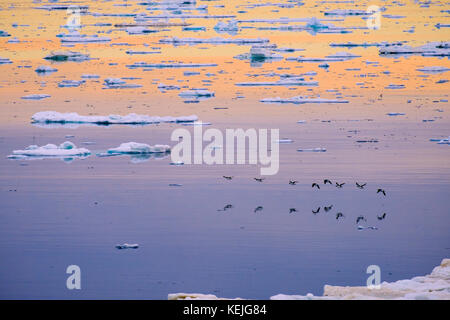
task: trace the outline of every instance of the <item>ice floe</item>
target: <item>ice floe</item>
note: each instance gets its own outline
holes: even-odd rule
[[[39,100],[50,97],[50,95],[46,94],[29,94],[31,95],[22,96],[21,99],[30,100]]]
[[[57,69],[49,66],[42,65],[38,67],[35,70],[35,72],[40,73],[52,73],[57,71]]]
[[[167,116],[166,117],[142,115],[132,113],[124,116],[119,115],[97,116],[83,116],[76,113],[61,113],[54,111],[42,111],[34,114],[32,117],[32,123],[58,123],[62,124],[69,123],[86,123],[103,125],[116,124],[149,124],[169,122],[181,123],[188,122],[193,122],[198,120],[197,115],[175,117]]]
[[[147,144],[134,142],[130,142],[126,143],[122,143],[119,147],[107,149],[107,154],[136,154],[157,153],[166,153],[170,152],[170,146],[166,145],[159,145],[159,144],[152,146]]]
[[[304,295],[294,295],[278,294],[270,297],[271,300],[450,300],[450,259],[443,259],[439,266],[435,267],[429,275],[414,277],[410,279],[400,280],[393,282],[382,282],[379,287],[359,286],[337,286],[325,285],[323,295],[321,296],[316,296],[311,293]],[[211,294],[189,293],[173,293],[168,295],[168,300],[228,300]],[[235,298],[239,300],[242,298]]]
[[[51,53],[44,57],[44,59],[56,61],[75,61],[79,62],[83,61],[90,60],[90,56],[88,54],[84,54],[79,52],[69,51],[57,51]]]
[[[15,159],[20,159],[28,157],[60,157],[83,156],[87,156],[91,153],[88,149],[84,148],[77,148],[72,142],[66,141],[58,146],[53,144],[48,144],[40,147],[36,145],[31,145],[23,150],[14,150],[12,155],[8,156],[8,158]]]
[[[119,78],[107,78],[105,79],[104,80],[104,85],[105,85],[104,89],[120,89],[135,88],[139,88],[143,86],[139,84],[132,84],[128,83],[124,80]]]

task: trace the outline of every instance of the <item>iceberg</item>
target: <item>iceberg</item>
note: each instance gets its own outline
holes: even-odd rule
[[[135,154],[158,153],[166,153],[170,152],[170,146],[166,145],[162,145],[156,144],[158,145],[151,146],[147,144],[134,142],[130,142],[126,143],[122,143],[119,147],[108,149],[107,152],[109,154]]]
[[[72,142],[66,141],[58,146],[53,144],[48,144],[40,147],[36,145],[31,145],[23,150],[14,150],[12,155],[8,156],[8,158],[15,159],[20,159],[28,157],[64,157],[83,156],[87,156],[91,154],[90,150],[83,148],[77,148]]]
[[[276,81],[270,82],[245,82],[237,83],[234,85],[239,86],[318,86],[318,81],[306,81],[305,82],[303,78],[287,78],[289,79],[284,79]]]
[[[97,116],[83,116],[76,113],[61,113],[54,111],[43,111],[35,113],[32,117],[32,123],[58,123],[62,124],[69,123],[86,123],[102,125],[119,124],[141,124],[139,125],[148,124],[162,123],[166,122],[169,123],[173,122],[176,123],[193,122],[198,120],[198,117],[195,115],[175,117],[168,116],[164,117],[143,115],[140,115],[133,113],[123,116],[119,115]]]

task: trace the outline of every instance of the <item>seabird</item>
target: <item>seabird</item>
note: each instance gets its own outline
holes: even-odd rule
[[[377,216],[378,220],[382,220],[385,219],[386,215],[386,213],[382,213],[384,214],[381,216]]]
[[[289,180],[289,184],[291,185],[295,185],[299,182],[294,180],[293,180]]]
[[[356,220],[356,223],[359,223],[359,221],[364,220],[362,221],[367,221],[365,217],[363,216],[358,216]]]
[[[381,192],[385,197],[386,195],[386,194],[385,190],[379,188],[377,191],[377,194]]]
[[[366,186],[367,183],[361,184],[360,184],[356,182],[356,186],[361,189],[365,188],[363,187]]]
[[[323,180],[324,184],[328,184],[326,183],[332,184],[332,182],[328,179],[324,179],[324,182]]]
[[[317,187],[319,190],[320,188],[320,187],[317,183],[313,183],[312,186],[312,188]]]
[[[216,211],[227,211],[225,210],[229,209],[233,208],[233,205],[229,204],[227,204],[223,209],[219,209]]]
[[[289,211],[289,213],[297,212],[297,209],[295,208],[290,208]]]
[[[222,177],[228,180],[232,180],[233,178],[233,176],[224,176]]]
[[[337,221],[340,217],[344,217],[344,215],[340,212],[336,214],[336,219]]]
[[[327,207],[324,207],[325,212],[327,212],[331,210],[333,206],[334,205],[331,205]]]
[[[261,206],[259,206],[254,209],[254,213],[259,212],[257,211],[262,211],[263,209],[263,207]]]
[[[320,212],[320,207],[318,207],[316,211],[312,210],[313,215],[314,214],[318,214],[316,213]]]
[[[254,178],[254,180],[260,182],[264,182],[262,181],[266,178]]]
[[[338,188],[342,188],[344,184],[345,186],[345,183],[340,183],[340,184],[336,182],[336,187]]]

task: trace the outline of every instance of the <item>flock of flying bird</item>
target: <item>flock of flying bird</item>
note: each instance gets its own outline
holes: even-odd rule
[[[356,225],[361,221],[367,222],[367,219],[363,216],[361,215],[356,218]],[[358,189],[363,189],[368,183],[360,183],[356,182],[355,184]],[[384,196],[386,196],[386,192],[383,188],[378,188],[376,193],[378,194],[380,193]],[[222,209],[217,210],[220,211],[225,211],[234,207],[232,206],[234,205],[228,204]],[[333,205],[328,206],[324,206],[323,208],[325,212],[329,212],[333,209]],[[336,214],[336,220],[345,217],[341,211]],[[380,216],[376,216],[378,220],[384,220],[388,214],[384,213]],[[328,184],[333,185],[330,179],[324,179],[323,182],[324,186]],[[311,187],[320,190],[320,186],[319,183],[314,182]],[[346,183],[341,183],[335,182],[336,188],[342,188]],[[254,209],[255,214],[256,213],[263,210],[263,206],[259,206]],[[289,180],[289,185],[295,185],[299,182],[296,180]],[[366,227],[358,226],[358,229],[378,229],[375,227]],[[290,208],[288,213],[293,213],[298,212],[297,208]],[[319,213],[322,207],[318,207],[316,210],[312,210],[312,213],[315,214]],[[254,178],[255,181],[259,182],[263,182],[266,178]],[[232,180],[234,176],[223,176],[224,179],[228,180]]]

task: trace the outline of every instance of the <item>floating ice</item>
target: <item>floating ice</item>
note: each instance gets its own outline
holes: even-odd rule
[[[193,89],[180,92],[179,95],[181,97],[212,97],[215,95],[214,92],[208,91],[210,90],[199,88],[201,89]]]
[[[440,139],[438,140],[437,144],[450,144],[450,135],[448,138]]]
[[[77,62],[83,61],[90,60],[90,55],[72,51],[56,51],[58,52],[53,52],[50,54],[44,57],[44,59],[58,61],[79,61]]]
[[[61,36],[61,39],[60,37],[62,43],[92,43],[107,42],[111,41],[111,38],[105,37],[100,37],[97,35],[88,36],[86,35],[82,35],[78,33],[71,33]]]
[[[21,99],[30,100],[39,100],[50,97],[50,95],[46,94],[30,94],[32,95],[22,96]]]
[[[389,84],[389,85],[384,88],[386,89],[403,89],[406,87],[402,84]]]
[[[450,69],[446,67],[436,66],[432,66],[430,67],[425,67],[419,68],[416,70],[426,73],[433,73],[431,74],[438,73],[443,73],[449,71]]]
[[[100,76],[95,74],[83,74],[81,77],[81,78],[86,79],[96,79],[100,78]]]
[[[389,116],[398,116],[405,115],[405,113],[391,112],[386,114]]]
[[[84,80],[62,80],[62,81],[58,83],[58,87],[78,87],[86,81]]]
[[[260,100],[260,102],[267,103],[290,103],[297,104],[316,103],[346,103],[350,102],[348,100],[336,99],[311,98],[300,96],[295,96],[297,97],[287,98],[268,98]]]
[[[214,30],[219,33],[228,33],[232,35],[236,35],[239,30],[238,22],[236,20],[232,19],[232,20],[227,21],[229,22],[220,21],[215,25]]]
[[[104,89],[120,89],[135,88],[139,88],[143,86],[139,84],[133,84],[125,83],[127,82],[122,79],[118,78],[106,78],[104,81],[104,85],[105,85]]]
[[[58,146],[53,144],[48,144],[40,147],[36,145],[29,145],[26,149],[22,150],[14,150],[12,155],[8,157],[13,159],[21,156],[26,157],[61,157],[82,156],[86,156],[90,155],[90,150],[83,148],[77,148],[72,142],[66,141]]]
[[[151,63],[141,62],[137,62],[131,65],[127,65],[127,67],[132,69],[135,68],[198,68],[209,67],[213,67],[217,66],[217,64],[209,63],[210,64],[204,63],[197,63],[199,64],[191,63]]]
[[[450,42],[431,42],[421,46],[415,48],[410,46],[392,47],[380,48],[379,53],[381,55],[412,55],[435,56],[439,57],[440,56],[450,56]]]
[[[3,64],[10,64],[13,62],[8,58],[4,58],[0,57],[0,65]]]
[[[303,149],[297,149],[298,152],[325,152],[327,151],[326,148],[322,148],[318,147],[317,148]]]
[[[165,153],[170,152],[170,146],[166,145],[157,145],[151,146],[147,144],[141,143],[131,142],[126,143],[122,143],[119,147],[115,148],[108,149],[106,153],[113,154],[135,154],[156,153]]]
[[[270,82],[245,82],[237,83],[234,85],[239,86],[316,86],[318,85],[318,81],[306,81],[305,82],[303,78],[287,78],[289,79],[284,79],[276,81]]]
[[[167,122],[174,122],[178,123],[189,122],[193,122],[198,120],[197,115],[174,117],[167,116],[165,117],[142,115],[132,113],[125,116],[118,115],[98,116],[82,116],[77,113],[61,113],[53,111],[44,111],[33,114],[32,118],[32,123],[87,123],[103,125],[116,124],[149,124]]]
[[[8,32],[1,30],[0,31],[0,37],[7,37],[11,36]]]
[[[177,45],[200,44],[233,44],[244,45],[251,44],[266,43],[270,41],[268,39],[254,38],[256,39],[244,38],[224,38],[218,37],[201,39],[203,38],[180,38],[174,37],[172,38],[164,38],[159,40],[160,43],[170,44]]]
[[[38,67],[35,70],[35,72],[40,73],[52,73],[57,71],[57,69],[49,66],[42,65]]]
[[[450,300],[450,259],[443,259],[440,265],[434,268],[429,275],[414,277],[411,279],[400,280],[395,282],[382,282],[379,288],[373,288],[366,286],[346,286],[348,287],[324,285],[324,292],[322,296],[315,296],[309,292],[307,295],[292,295],[278,294],[270,297],[271,300],[430,300]],[[168,300],[219,300],[223,299],[211,294],[181,293],[168,294]]]

